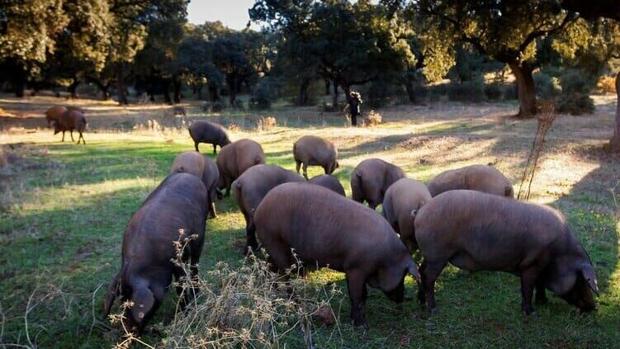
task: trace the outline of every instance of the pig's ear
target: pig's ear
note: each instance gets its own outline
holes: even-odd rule
[[[587,283],[590,288],[594,292],[598,295],[599,293],[599,289],[598,287],[596,275],[594,269],[591,264],[587,263],[588,264],[583,264],[580,269],[580,271]]]
[[[132,297],[133,305],[131,311],[133,317],[138,324],[142,324],[145,318],[151,311],[155,303],[155,298],[151,290],[148,287],[144,286],[143,287],[135,288]]]
[[[421,280],[421,277],[417,267],[415,263],[411,258],[408,263],[407,270],[407,272],[413,276],[418,284]]]

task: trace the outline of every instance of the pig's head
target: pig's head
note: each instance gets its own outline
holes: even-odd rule
[[[332,174],[338,167],[339,169],[339,165],[338,161],[334,160],[334,162],[329,165],[326,171],[327,173],[328,174]]]
[[[545,286],[561,298],[570,304],[575,306],[583,312],[589,312],[596,308],[593,292],[598,294],[598,288],[596,275],[593,267],[590,261],[585,259],[578,259],[572,262],[563,259],[553,264],[546,276]]]
[[[124,316],[125,318],[125,325],[127,329],[133,332],[141,333],[145,325],[151,317],[158,305],[158,303],[152,291],[146,286],[134,287],[131,297],[132,305],[126,309]]]
[[[419,282],[420,276],[416,265],[412,258],[407,254],[407,258],[403,259],[403,262],[387,267],[380,269],[372,276],[367,280],[370,286],[381,289],[389,299],[397,303],[401,303],[404,299],[404,279],[408,272]]]
[[[231,142],[227,134],[223,132],[223,135],[221,136],[220,143],[220,147],[226,146],[227,145],[231,143]]]

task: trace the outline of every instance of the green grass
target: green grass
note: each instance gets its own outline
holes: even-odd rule
[[[122,236],[126,223],[150,191],[164,178],[175,155],[179,152],[192,149],[190,143],[181,135],[170,143],[154,137],[133,138],[128,134],[87,135],[87,146],[60,144],[48,137],[34,143],[25,143],[15,149],[24,158],[14,166],[14,175],[0,177],[4,181],[0,213],[0,303],[4,321],[0,343],[28,344],[24,318],[29,300],[28,331],[31,342],[42,348],[110,348],[118,338],[118,333],[98,326],[103,295],[108,283],[119,268]],[[565,195],[547,200],[566,214],[574,230],[594,261],[601,288],[598,312],[582,315],[560,299],[552,297],[550,304],[537,307],[537,315],[526,317],[520,313],[519,279],[511,275],[486,272],[468,274],[449,266],[441,276],[437,286],[438,314],[429,317],[414,300],[409,300],[401,306],[390,303],[380,291],[370,289],[366,315],[371,329],[365,334],[349,325],[349,306],[343,274],[326,271],[315,272],[307,281],[319,284],[334,282],[344,293],[332,303],[341,321],[340,333],[333,328],[320,327],[315,335],[316,346],[322,348],[443,347],[473,348],[486,347],[515,347],[530,348],[551,347],[574,348],[617,347],[620,340],[620,269],[618,258],[618,220],[614,215],[614,209],[596,185],[599,176],[618,171],[617,163],[604,163],[577,182]],[[237,266],[241,259],[240,248],[244,242],[243,219],[230,197],[218,203],[219,218],[207,222],[207,237],[201,263],[201,273],[205,273],[220,260]],[[336,174],[350,194],[348,181],[350,172],[358,159],[383,154],[405,156],[409,151],[393,147],[402,137],[388,138],[383,140],[391,147],[373,146],[372,140],[361,139],[346,153],[342,166]],[[268,162],[295,169],[290,151],[293,138],[303,130],[280,127],[272,131],[257,135],[266,150]],[[491,126],[458,122],[440,126],[415,126],[432,134],[469,133],[488,130]],[[402,165],[413,177],[425,179],[453,164],[449,162],[420,165],[412,160]],[[164,324],[173,316],[175,296],[170,294],[154,320],[152,328]],[[144,339],[148,343],[156,344],[160,339],[157,331],[148,331]],[[414,298],[416,288],[411,280],[407,278],[407,297]],[[16,143],[33,139],[16,134],[8,143]],[[310,176],[321,174],[320,168],[310,168]],[[292,339],[291,347],[298,346],[302,342]],[[544,189],[538,188],[537,194],[544,196]]]

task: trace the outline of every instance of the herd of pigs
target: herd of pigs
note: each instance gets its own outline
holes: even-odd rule
[[[304,272],[311,268],[326,267],[345,273],[351,305],[351,318],[355,325],[367,326],[364,310],[368,285],[381,290],[393,301],[402,302],[404,298],[404,278],[408,274],[416,278],[418,290],[417,299],[433,313],[436,309],[434,290],[435,282],[447,263],[468,271],[489,270],[513,273],[521,278],[522,311],[528,315],[533,312],[532,299],[536,290],[535,303],[546,303],[546,288],[586,313],[596,308],[593,293],[598,293],[597,279],[591,260],[560,212],[547,206],[515,200],[511,182],[499,171],[491,166],[475,165],[443,172],[426,184],[407,177],[401,168],[380,159],[365,159],[351,173],[352,200],[346,197],[344,188],[332,174],[338,168],[337,151],[332,143],[316,136],[303,136],[292,146],[297,173],[264,162],[266,158],[260,143],[247,139],[231,142],[222,126],[206,121],[194,121],[188,129],[196,150],[179,154],[172,164],[170,173],[146,199],[129,221],[123,240],[121,269],[111,283],[104,304],[104,314],[108,315],[117,296],[134,305],[123,314],[128,327],[139,333],[161,303],[173,278],[195,277],[204,242],[207,216],[216,217],[215,201],[232,192],[246,223],[247,251],[264,248],[274,269],[283,272],[299,261]],[[199,143],[212,144],[214,155],[221,148],[215,162],[199,153]],[[307,166],[321,166],[326,174],[307,180]],[[183,261],[189,264],[189,273],[173,261],[179,254],[179,245]],[[196,293],[176,289],[185,304]],[[423,258],[419,270],[411,254],[418,250]],[[62,115],[82,114],[79,110],[66,109]],[[374,210],[382,204],[382,216]]]

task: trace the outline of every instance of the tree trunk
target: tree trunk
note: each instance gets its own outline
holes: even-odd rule
[[[74,78],[72,83],[68,86],[68,92],[70,93],[70,97],[74,99],[75,99],[79,98],[77,94],[77,87],[78,87],[80,83],[79,79],[75,78]]]
[[[173,97],[174,103],[180,103],[181,101],[181,81],[177,78],[173,78],[172,84],[173,86]]]
[[[20,98],[24,97],[26,84],[26,73],[24,67],[19,64],[16,65],[16,71],[15,69],[13,83],[16,96]]]
[[[617,99],[616,103],[617,105],[615,117],[615,121],[614,132],[613,136],[610,141],[610,145],[609,150],[614,153],[620,153],[620,72],[617,72],[615,83],[616,87]]]
[[[310,79],[306,78],[303,78],[300,85],[298,98],[297,99],[297,103],[295,103],[299,106],[303,106],[308,104],[308,90],[310,83]]]
[[[417,104],[417,99],[415,93],[415,89],[414,82],[413,80],[409,78],[405,78],[405,82],[404,83],[408,97],[409,101],[413,104]]]
[[[519,107],[519,112],[517,116],[521,118],[528,118],[533,116],[537,113],[536,106],[536,95],[534,82],[532,74],[533,70],[534,69],[525,63],[519,63],[515,62],[513,63],[508,63],[510,68],[516,79],[518,91]]]
[[[331,83],[330,85],[330,81],[329,79],[325,79],[325,95],[330,95],[331,91],[330,87]]]
[[[333,92],[332,107],[333,111],[338,111],[338,99],[339,95],[338,88],[338,83],[335,81],[333,81],[332,84],[333,88]]]
[[[234,107],[234,105],[236,98],[236,86],[237,88],[236,78],[233,74],[229,74],[226,78],[227,82],[229,97],[229,103],[231,107]]]
[[[122,105],[128,105],[127,92],[125,87],[124,74],[124,70],[123,63],[119,63],[117,68],[116,81],[117,89],[118,103]]]

